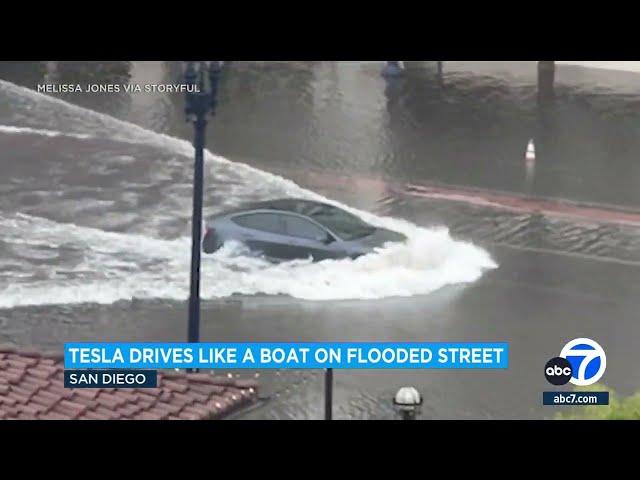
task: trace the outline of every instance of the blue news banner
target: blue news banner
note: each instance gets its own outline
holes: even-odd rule
[[[140,388],[155,386],[156,369],[416,369],[508,369],[508,343],[293,343],[284,343],[65,343],[64,355],[65,369],[65,387],[80,388],[110,387],[127,388]]]

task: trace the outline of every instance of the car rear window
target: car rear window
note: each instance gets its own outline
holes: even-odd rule
[[[284,234],[284,226],[281,220],[281,216],[276,214],[262,213],[257,213],[255,214],[249,214],[236,216],[231,219],[233,222],[243,227],[266,232]]]
[[[374,232],[376,228],[366,223],[356,216],[335,207],[326,205],[320,205],[309,210],[308,216],[335,233],[344,240],[351,240],[363,237],[369,235]]]
[[[295,216],[285,215],[284,220],[287,234],[292,236],[309,239],[323,241],[327,236],[327,232],[307,220]]]

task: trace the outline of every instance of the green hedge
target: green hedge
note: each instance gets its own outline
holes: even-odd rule
[[[557,413],[555,419],[566,420],[584,419],[589,420],[640,420],[640,391],[634,394],[625,398],[621,398],[612,390],[603,385],[596,384],[588,387],[577,387],[575,391],[610,391],[610,397],[609,406],[596,406],[596,405],[577,407],[567,407],[567,411]]]

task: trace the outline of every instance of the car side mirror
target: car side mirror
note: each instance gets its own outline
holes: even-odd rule
[[[322,242],[326,245],[333,243],[335,240],[335,239],[331,234],[327,234],[323,241]]]

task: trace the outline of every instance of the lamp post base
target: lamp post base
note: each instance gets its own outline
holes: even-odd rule
[[[400,65],[400,61],[388,61],[380,74],[384,77],[398,77],[403,75],[404,71]]]
[[[328,368],[325,372],[325,420],[332,420],[333,386],[333,368]]]

